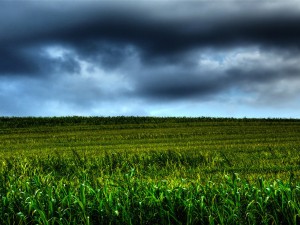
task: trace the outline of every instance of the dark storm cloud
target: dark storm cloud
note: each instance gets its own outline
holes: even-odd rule
[[[78,63],[72,56],[74,55],[66,54],[58,58],[52,58],[44,52],[39,48],[27,48],[5,47],[0,48],[0,76],[13,75],[39,76],[41,75],[50,74],[54,72],[62,72],[77,73],[80,71],[80,67]]]
[[[200,97],[205,98],[211,95],[222,91],[223,87],[227,87],[222,83],[216,82],[218,76],[217,74],[211,75],[211,79],[207,76],[203,77],[202,74],[192,74],[187,71],[185,73],[178,71],[180,72],[166,73],[158,73],[154,76],[149,75],[146,77],[140,78],[135,94],[149,98],[155,100],[163,101],[167,101],[180,99],[187,99],[191,98]]]
[[[300,76],[300,66],[299,64],[300,56],[299,52],[294,51],[294,57],[291,58],[288,50],[282,51],[278,50],[274,51],[263,51],[259,49],[243,49],[241,54],[226,55],[225,62],[220,61],[217,57],[199,60],[198,65],[188,66],[183,63],[171,68],[165,69],[164,65],[158,69],[144,73],[140,73],[136,83],[136,94],[157,101],[169,101],[191,99],[202,101],[203,100],[217,99],[233,90],[238,91],[241,95],[245,92],[260,95],[260,98],[268,98],[270,103],[276,103],[278,97],[278,84],[285,82],[285,85],[281,85],[281,93],[283,100],[285,96],[290,99],[292,92],[295,95],[299,88],[293,90],[289,89],[288,83],[292,83],[299,80]],[[203,55],[208,55],[204,52]]]
[[[193,99],[204,100],[213,98],[224,92],[234,88],[241,91],[253,89],[259,85],[265,85],[283,79],[299,78],[300,68],[281,70],[262,68],[257,68],[249,71],[238,68],[230,68],[222,74],[211,72],[208,74],[199,72],[197,75],[187,72],[184,74],[166,74],[160,74],[156,77],[152,79],[141,79],[139,83],[135,94],[159,101],[165,101],[185,99]],[[264,93],[266,96],[272,93],[269,91]]]
[[[48,100],[52,102],[67,102],[71,105],[87,107],[101,101],[114,101],[119,98],[129,102],[133,99],[142,99],[154,102],[162,102],[182,100],[214,100],[233,91],[264,97],[270,101],[275,97],[289,98],[296,95],[298,88],[294,86],[286,95],[285,92],[291,85],[299,80],[300,68],[298,64],[300,57],[300,4],[296,1],[288,1],[284,4],[279,2],[223,1],[214,2],[206,1],[175,1],[115,1],[98,3],[93,1],[0,1],[0,75],[9,85],[9,79],[14,85],[18,84],[19,90],[12,89],[0,92],[1,103],[9,104],[4,99],[11,95],[14,100],[26,93],[28,102]],[[37,84],[31,80],[23,83],[18,82],[18,77],[35,79],[40,88],[30,88]],[[272,86],[277,86],[283,82],[281,90],[273,91]]]
[[[28,59],[28,54],[24,53],[17,48],[10,48],[2,47],[0,50],[0,75],[12,74],[29,73],[36,73],[38,70],[36,64],[31,63],[35,61],[35,59],[32,60]]]
[[[157,6],[150,5],[122,3],[116,4],[98,4],[94,3],[84,4],[79,2],[74,4],[59,2],[53,4],[28,2],[24,3],[23,2],[2,3],[1,11],[5,12],[1,17],[0,26],[4,32],[0,35],[1,47],[7,46],[12,47],[16,45],[20,46],[43,45],[54,43],[64,44],[74,49],[83,57],[95,55],[96,60],[101,52],[108,53],[108,57],[113,57],[117,63],[124,57],[121,51],[113,52],[105,46],[106,42],[111,46],[115,45],[119,47],[130,45],[136,46],[144,58],[144,62],[151,62],[158,57],[167,58],[199,47],[222,48],[250,45],[299,48],[300,28],[300,13],[291,7],[271,11],[263,4],[246,4],[238,1],[226,3],[214,8],[207,2],[189,2],[185,4],[180,1],[157,3]],[[14,58],[17,65],[27,68],[28,64],[25,59],[26,55],[21,55]],[[109,59],[101,62],[105,65],[110,65],[113,60]],[[239,9],[234,10],[227,6],[231,4]],[[185,6],[181,12],[178,7]],[[2,65],[3,70],[9,68]],[[10,15],[9,21],[5,16]],[[176,8],[174,2],[178,4]]]
[[[101,44],[106,42],[121,46],[132,45],[138,48],[145,63],[150,62],[160,57],[167,58],[182,54],[195,48],[231,48],[237,46],[249,46],[254,45],[270,47],[278,47],[299,48],[300,28],[300,15],[292,12],[279,12],[275,14],[257,15],[257,12],[245,13],[243,12],[232,14],[220,11],[223,15],[213,19],[209,16],[203,18],[195,16],[180,21],[169,19],[156,19],[146,11],[138,14],[134,11],[126,11],[122,14],[114,15],[100,15],[69,27],[55,30],[54,33],[39,37],[41,42],[48,41],[67,43],[84,56],[89,55],[99,54],[103,48]]]

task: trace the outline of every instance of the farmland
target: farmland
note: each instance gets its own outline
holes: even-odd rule
[[[142,117],[74,117],[40,118],[11,118],[1,117],[0,125],[0,224],[300,224],[300,120],[290,119],[243,119],[221,118],[164,118]]]

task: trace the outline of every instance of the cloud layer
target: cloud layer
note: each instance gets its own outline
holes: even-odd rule
[[[278,1],[265,1],[258,3],[254,1],[226,1],[222,2],[169,0],[171,1],[109,2],[79,1],[75,2],[65,1],[1,1],[0,9],[0,115],[7,115],[124,115],[239,116],[298,117],[299,108],[298,103],[300,90],[300,41],[300,4],[296,1],[286,1],[284,4]]]

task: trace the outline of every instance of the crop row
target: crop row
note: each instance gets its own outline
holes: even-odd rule
[[[300,224],[300,120],[286,119],[243,119],[221,118],[166,118],[144,117],[69,117],[47,118],[16,118],[0,117],[0,224],[296,224]]]
[[[138,162],[138,156],[132,156],[130,164],[121,164],[118,155],[108,155],[94,160],[81,158],[75,151],[73,158],[48,157],[50,159],[28,158],[19,158],[18,161],[6,160],[5,165],[1,167],[0,178],[0,224],[7,224],[163,224],[300,224],[300,183],[290,174],[289,180],[285,182],[279,180],[269,181],[259,178],[250,182],[242,179],[235,173],[221,175],[215,180],[204,180],[197,174],[190,178],[182,178],[180,171],[197,167],[192,162],[204,163],[204,159],[195,159],[182,157],[167,153],[163,155],[157,155],[153,153],[151,162],[144,159],[149,164],[156,163],[147,171],[142,171],[139,165],[132,164],[134,157]],[[169,168],[164,173],[158,172],[165,168]]]

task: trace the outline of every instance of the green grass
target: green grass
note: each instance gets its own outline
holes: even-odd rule
[[[114,117],[110,118],[96,117],[21,118],[9,118],[1,117],[0,122],[0,224],[300,224],[300,120],[288,119],[175,118],[129,117]]]

